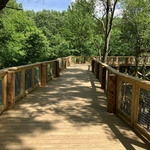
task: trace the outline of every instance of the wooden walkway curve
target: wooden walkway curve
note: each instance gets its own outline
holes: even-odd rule
[[[125,122],[115,115],[107,113],[106,108],[106,98],[104,93],[101,89],[98,81],[89,69],[87,64],[79,65],[73,65],[67,69],[62,72],[60,78],[56,78],[49,82],[45,87],[41,87],[37,89],[30,94],[25,97],[17,102],[15,110],[5,111],[0,116],[0,150],[52,150],[56,149],[65,150],[122,150],[126,149],[131,150],[135,150],[149,149],[150,145],[139,138],[130,128]]]

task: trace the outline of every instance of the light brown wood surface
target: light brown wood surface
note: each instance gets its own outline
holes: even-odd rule
[[[125,122],[115,115],[111,114],[107,112],[106,98],[104,93],[98,81],[93,74],[93,73],[88,70],[88,64],[82,64],[78,65],[73,65],[67,69],[62,71],[59,78],[56,78],[49,82],[47,84],[45,87],[41,87],[30,93],[25,98],[21,99],[17,102],[14,110],[7,111],[3,112],[0,116],[0,150],[52,150],[56,149],[65,150],[134,150],[141,150],[150,148],[149,144],[141,140],[141,138],[137,136]]]

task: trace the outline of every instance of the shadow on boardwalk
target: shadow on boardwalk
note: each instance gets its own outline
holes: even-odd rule
[[[119,119],[116,115],[110,114],[106,112],[106,98],[103,90],[101,90],[99,82],[89,70],[87,65],[75,65],[66,70],[63,71],[60,77],[53,80],[48,83],[45,87],[41,87],[37,89],[30,94],[26,97],[18,101],[16,105],[16,110],[6,111],[0,116],[0,150],[15,150],[19,149],[24,150],[61,149],[77,149],[87,150],[112,149],[117,150],[128,149],[132,150],[137,149],[148,149],[148,144],[140,139],[129,127],[125,122]]]

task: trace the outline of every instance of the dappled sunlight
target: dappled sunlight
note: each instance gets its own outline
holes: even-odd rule
[[[40,87],[24,98],[20,99],[16,104],[15,110],[8,111],[3,113],[0,117],[0,126],[2,130],[0,130],[0,138],[3,139],[0,143],[3,149],[9,150],[16,149],[28,150],[47,149],[59,149],[60,147],[63,149],[69,149],[79,147],[92,148],[96,148],[103,147],[103,149],[108,148],[115,149],[115,147],[119,147],[121,149],[133,149],[136,147],[144,149],[146,146],[128,126],[114,114],[107,113],[107,102],[106,97],[104,91],[100,87],[100,83],[88,69],[87,65],[74,65],[74,67],[70,67],[66,70],[62,71],[60,78],[57,78],[47,83],[46,87]],[[69,142],[70,147],[71,148],[67,147]]]

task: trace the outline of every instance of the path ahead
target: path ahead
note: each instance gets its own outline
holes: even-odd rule
[[[127,149],[129,150],[148,149],[148,144],[145,144],[127,125],[127,124],[115,115],[107,113],[106,108],[106,100],[104,92],[100,89],[100,85],[98,81],[94,76],[88,69],[88,65],[75,65],[62,72],[60,78],[57,78],[49,82],[46,87],[41,87],[34,91],[23,99],[19,100],[16,104],[16,110],[6,111],[0,116],[0,150],[44,150],[42,149],[53,150],[57,149],[64,150],[122,150]]]

